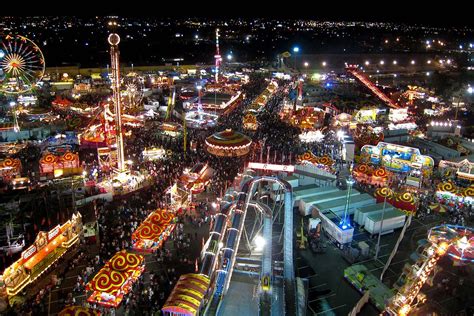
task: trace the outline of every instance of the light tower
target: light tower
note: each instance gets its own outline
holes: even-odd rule
[[[219,69],[222,59],[221,54],[220,56],[219,41],[219,30],[217,27],[216,32],[216,53],[214,57],[215,59],[215,71],[216,69],[215,75],[215,79],[216,83],[218,83],[219,77]]]
[[[108,38],[108,41],[111,46],[110,49],[113,81],[112,79],[113,99],[115,111],[115,127],[116,135],[117,157],[117,166],[118,172],[126,171],[125,159],[124,158],[123,138],[121,116],[121,109],[120,86],[120,73],[119,56],[119,52],[118,45],[120,41],[119,35],[115,33],[111,33]]]

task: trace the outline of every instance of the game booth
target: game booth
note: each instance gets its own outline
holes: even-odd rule
[[[439,169],[444,176],[451,177],[457,176],[458,178],[470,181],[474,181],[474,163],[470,162],[467,158],[459,162],[455,162],[444,160],[439,161]]]
[[[199,274],[185,274],[180,277],[178,281],[164,305],[162,309],[163,315],[168,316],[192,316],[199,315],[200,309],[202,306],[203,299],[208,290],[210,284],[210,280],[207,276]]]
[[[98,304],[105,307],[117,308],[121,303],[123,299],[131,290],[133,285],[138,279],[145,269],[145,263],[143,255],[129,253],[123,249],[114,255],[94,277],[86,286],[86,291],[87,301],[92,304]]]
[[[22,165],[20,159],[14,158],[7,158],[3,160],[0,160],[0,181],[8,182],[9,181],[15,178],[20,176],[22,168]]]
[[[365,184],[373,185],[378,187],[382,187],[387,186],[391,183],[392,173],[388,171],[383,167],[375,168],[366,164],[358,164],[353,170],[353,176],[357,182]]]
[[[153,252],[162,246],[162,244],[169,236],[175,228],[175,222],[174,224],[175,215],[167,210],[163,209],[159,209],[151,213],[132,234],[132,249],[147,252]]]
[[[8,296],[12,297],[16,295],[29,284],[33,282],[45,272],[75,244],[78,243],[80,235],[82,234],[82,218],[80,213],[76,213],[65,224],[56,226],[48,232],[40,231],[37,236],[35,242],[21,254],[21,258],[4,270],[3,278]]]
[[[474,183],[465,188],[457,185],[451,181],[445,181],[447,182],[442,182],[437,185],[437,189],[436,194],[438,201],[442,204],[453,206],[462,206],[466,204],[472,205],[474,201]]]
[[[321,175],[330,177],[335,175],[336,171],[334,168],[334,164],[335,164],[334,160],[327,156],[320,157],[316,156],[310,151],[309,151],[301,155],[298,155],[296,159],[298,164],[306,167],[306,171]]]
[[[63,176],[77,175],[82,173],[82,169],[80,165],[79,156],[77,153],[67,152],[62,155],[56,155],[52,153],[48,153],[46,152],[40,160],[40,175],[43,177],[53,178],[57,178]]]
[[[410,192],[403,190],[399,192],[396,192],[386,187],[376,189],[374,195],[377,203],[384,203],[385,200],[394,207],[408,214],[414,214],[417,210],[417,202],[414,194]]]

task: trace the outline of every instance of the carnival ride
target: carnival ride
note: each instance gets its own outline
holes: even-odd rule
[[[346,65],[346,70],[365,86],[376,96],[381,100],[387,105],[392,108],[397,109],[401,107],[397,104],[382,92],[375,84],[371,82],[367,76],[359,71],[359,69],[358,65]]]
[[[45,62],[43,54],[39,47],[32,40],[20,35],[7,35],[0,38],[0,93],[11,96],[15,96],[32,90],[43,77],[45,69]],[[17,116],[16,102],[12,99],[10,103],[13,119],[13,130],[18,133],[20,129]]]
[[[124,104],[125,108],[135,108],[140,105],[144,95],[144,79],[136,73],[132,72],[123,77],[121,81],[121,92],[120,92],[123,104]]]
[[[370,272],[365,265],[357,264],[345,269],[344,276],[348,281],[362,293],[369,291],[370,300],[378,309],[382,311],[381,315],[392,316],[405,316],[411,313],[418,305],[426,302],[427,296],[420,292],[425,283],[430,279],[432,280],[437,271],[436,267],[439,260],[446,255],[461,265],[469,264],[474,262],[474,228],[447,224],[430,228],[428,235],[428,240],[420,241],[417,251],[410,257],[414,260],[413,264],[406,263],[400,276],[394,284],[392,289],[389,288]]]
[[[243,156],[249,153],[252,140],[248,137],[242,134],[231,129],[227,129],[225,130],[214,134],[206,138],[205,142],[206,146],[206,149],[210,154],[221,157],[236,157]]]
[[[410,267],[404,270],[401,276],[395,284],[396,290],[396,294],[391,298],[384,311],[384,315],[408,315],[418,303],[422,303],[427,300],[425,295],[421,295],[420,291],[430,275],[434,270],[438,262],[444,255],[448,255],[451,259],[464,264],[474,263],[474,228],[446,224],[430,229],[428,236],[428,241],[417,261]]]
[[[34,88],[40,79],[43,77],[45,69],[45,63],[43,54],[39,47],[32,41],[24,36],[16,35],[8,35],[0,39],[0,92],[8,94],[19,94],[24,93]]]
[[[270,315],[272,299],[272,267],[271,251],[272,217],[271,210],[259,203],[251,202],[258,184],[262,182],[274,183],[282,187],[284,191],[284,219],[285,223],[284,228],[284,286],[285,306],[287,315],[295,315],[296,309],[293,258],[293,232],[292,189],[290,184],[276,177],[261,176],[253,178],[242,184],[236,202],[224,205],[221,212],[216,218],[210,234],[210,238],[206,245],[201,268],[201,273],[211,278],[211,295],[204,311],[205,315],[218,315],[225,295],[229,287],[242,234],[249,205],[253,205],[261,212],[265,214],[264,226],[263,228],[267,243],[263,254],[261,276],[259,284],[260,294],[259,310],[261,315]]]

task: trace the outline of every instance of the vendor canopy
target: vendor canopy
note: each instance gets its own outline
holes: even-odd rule
[[[132,235],[132,239],[137,239],[158,241],[161,235],[169,224],[171,223],[175,216],[167,210],[163,209],[159,209],[151,213]]]
[[[191,316],[197,315],[203,298],[207,291],[210,283],[209,277],[201,274],[186,274],[181,276],[173,290],[164,305],[162,309],[163,312],[174,313]]]
[[[123,285],[133,273],[135,271],[144,263],[144,257],[140,255],[129,253],[123,250],[116,253],[94,277],[87,285],[86,288],[93,291],[103,292],[116,296],[121,289]]]

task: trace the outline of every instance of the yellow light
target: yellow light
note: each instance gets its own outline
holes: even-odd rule
[[[411,306],[408,304],[406,304],[402,306],[399,311],[399,316],[404,316],[408,315],[408,314],[410,311],[411,310]]]
[[[436,252],[440,255],[444,255],[446,252],[449,246],[450,245],[446,242],[441,242],[438,246]]]

